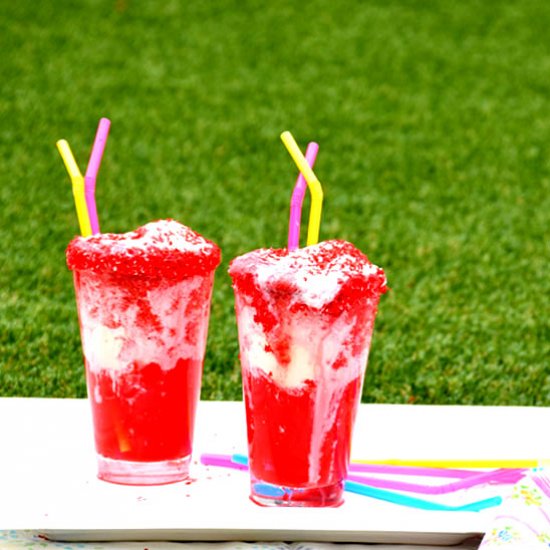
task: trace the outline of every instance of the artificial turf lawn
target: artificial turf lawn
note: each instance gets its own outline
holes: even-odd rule
[[[471,404],[550,405],[548,234],[550,215],[550,4],[542,1],[502,2],[402,1],[224,2],[198,3],[122,1],[3,2],[0,8],[0,205],[0,396],[85,396],[85,386],[72,282],[63,257],[66,244],[78,230],[68,178],[54,145],[58,138],[68,139],[84,171],[99,117],[110,117],[112,128],[98,181],[97,200],[102,231],[126,231],[153,219],[172,216],[220,244],[224,258],[216,277],[202,394],[204,399],[239,399],[241,394],[236,329],[227,263],[232,257],[256,247],[285,246],[288,205],[296,170],[278,138],[280,131],[291,129],[303,149],[310,139],[321,144],[316,170],[326,192],[320,238],[343,238],[354,242],[375,263],[385,268],[392,291],[382,298],[364,390],[364,401]]]

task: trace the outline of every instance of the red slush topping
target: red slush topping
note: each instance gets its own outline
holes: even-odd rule
[[[275,312],[287,310],[290,306],[291,311],[312,310],[319,311],[319,307],[310,305],[304,301],[303,292],[297,282],[299,277],[327,275],[336,271],[340,274],[340,287],[333,299],[320,306],[321,313],[335,318],[341,315],[344,311],[356,308],[374,298],[377,302],[379,295],[387,291],[386,278],[382,269],[371,264],[366,256],[351,243],[339,240],[331,240],[290,252],[286,249],[259,249],[234,259],[230,264],[229,273],[232,278],[235,291],[246,297],[256,310],[255,321],[263,325],[265,331],[269,333],[279,322],[280,316]],[[258,271],[267,267],[272,269],[273,277],[263,282],[258,281]],[[372,266],[372,273],[364,273],[366,266]],[[265,298],[269,294],[269,302]]]
[[[160,220],[145,225],[131,232],[120,234],[105,233],[86,237],[76,237],[70,242],[66,252],[67,266],[74,271],[89,270],[100,273],[110,273],[129,276],[163,277],[177,280],[211,272],[220,264],[221,256],[218,246],[187,227],[173,220]]]
[[[196,401],[200,390],[201,361],[180,358],[174,368],[164,370],[155,362],[144,366],[133,365],[122,373],[115,373],[114,377],[109,370],[102,370],[98,373],[94,372],[87,366],[88,387],[91,398],[97,452],[105,457],[131,461],[160,461],[178,459],[191,454]],[[93,398],[95,392],[102,396],[100,402]]]
[[[307,487],[309,483],[309,459],[313,423],[322,421],[314,416],[317,383],[311,380],[296,388],[282,388],[267,375],[260,370],[260,374],[245,373],[244,383],[246,390],[254,398],[245,400],[248,420],[247,425],[251,468],[258,479],[278,485],[297,487]],[[325,434],[322,446],[319,473],[319,480],[311,480],[314,486],[325,486],[339,482],[346,477],[350,453],[352,428],[357,406],[360,400],[361,376],[346,386],[337,404],[337,410],[334,415],[335,422]],[[249,409],[252,400],[254,409]]]

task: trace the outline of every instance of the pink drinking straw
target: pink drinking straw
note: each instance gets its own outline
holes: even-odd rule
[[[445,494],[485,484],[514,484],[525,476],[525,470],[519,469],[499,469],[501,470],[491,471],[473,475],[468,478],[441,485],[430,485],[415,483],[411,483],[395,480],[383,479],[360,475],[353,474],[349,474],[347,480],[368,485],[374,487],[415,493],[436,495],[441,494]]]
[[[109,119],[105,118],[101,118],[99,122],[84,180],[85,182],[85,195],[92,232],[92,234],[96,234],[100,232],[95,199],[95,192],[97,176],[100,166],[111,123]]]
[[[300,173],[297,179],[293,192],[291,200],[290,211],[288,239],[288,251],[297,249],[299,245],[302,206],[307,186],[304,176]],[[318,144],[314,142],[310,142],[307,147],[305,157],[308,164],[313,168],[319,148]]]
[[[514,484],[525,476],[526,469],[499,469],[486,472],[474,471],[466,478],[440,485],[413,483],[383,478],[378,478],[350,473],[346,479],[349,481],[375,488],[432,495],[446,494],[473,487],[486,484],[491,485]],[[248,470],[248,460],[246,456],[237,454],[231,455],[203,453],[200,459],[201,463],[208,466],[215,466],[241,470]],[[419,475],[431,477],[441,477],[441,473],[432,468],[421,468],[402,466],[394,466],[388,465],[388,470],[376,470],[380,473],[386,474],[390,473]],[[362,463],[363,468],[368,466]],[[376,467],[382,468],[383,464]],[[405,472],[408,468],[411,472]]]
[[[200,460],[203,465],[229,468],[244,471],[248,470],[248,465],[240,464],[233,462],[230,455],[210,454],[202,454]]]

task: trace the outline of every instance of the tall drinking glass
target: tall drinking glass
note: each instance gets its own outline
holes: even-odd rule
[[[220,261],[220,252],[217,246],[186,227],[172,220],[153,222],[127,234],[104,234],[74,238],[67,250],[67,263],[73,273],[89,399],[91,405],[98,462],[98,477],[109,482],[136,485],[164,484],[185,479],[188,475],[192,446],[195,412],[200,392],[202,369],[206,343],[214,272]]]
[[[294,251],[271,249],[256,250],[232,260],[230,270],[235,294],[247,427],[252,500],[262,505],[285,506],[337,506],[343,502],[343,487],[348,468],[353,425],[359,402],[379,298],[386,289],[385,274],[351,244],[343,241],[328,241]]]

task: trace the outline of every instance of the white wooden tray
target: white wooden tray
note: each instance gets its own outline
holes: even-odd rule
[[[110,484],[97,480],[89,407],[85,400],[0,398],[0,529],[32,529],[56,540],[175,540],[182,541],[255,540],[406,543],[451,545],[485,531],[496,513],[494,508],[479,512],[426,512],[347,493],[344,506],[328,509],[279,509],[258,507],[248,499],[248,473],[204,466],[197,462],[201,452],[220,453],[246,452],[244,408],[241,402],[200,402],[197,419],[194,460],[192,466],[193,481],[155,487],[130,487]],[[550,456],[550,439],[540,437],[537,426],[550,426],[550,408],[361,405],[354,438],[353,456],[364,458],[533,458]],[[486,487],[448,495],[440,502],[458,504],[495,495],[499,489]]]

